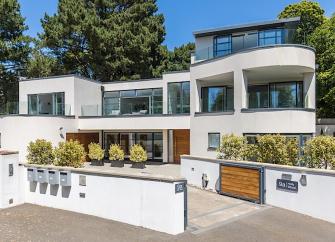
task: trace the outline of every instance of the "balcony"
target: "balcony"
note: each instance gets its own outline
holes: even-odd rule
[[[295,29],[270,29],[268,30],[258,31],[250,33],[244,33],[236,35],[234,34],[229,34],[221,36],[217,36],[212,39],[214,44],[207,47],[196,50],[194,56],[196,62],[213,59],[215,58],[232,55],[233,54],[257,48],[278,45],[284,45],[297,44],[294,40]]]

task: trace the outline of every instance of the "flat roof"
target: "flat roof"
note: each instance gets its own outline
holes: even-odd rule
[[[225,32],[242,31],[251,30],[259,28],[270,27],[278,27],[283,25],[287,23],[297,23],[300,21],[300,17],[293,17],[295,18],[290,18],[282,19],[267,21],[258,22],[243,24],[227,26],[216,28],[206,29],[204,30],[194,31],[193,34],[196,37],[200,37],[212,35]]]

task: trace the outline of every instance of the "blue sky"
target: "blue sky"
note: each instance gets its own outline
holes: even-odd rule
[[[193,41],[192,31],[221,26],[276,19],[279,12],[287,5],[299,1],[287,0],[235,0],[231,1],[225,0],[158,0],[159,12],[164,14],[165,18],[166,34],[165,44],[171,49],[182,44]],[[29,27],[28,34],[32,36],[36,36],[38,32],[42,31],[40,20],[45,13],[52,14],[56,12],[58,0],[19,0],[23,16],[26,17],[26,23]],[[326,15],[329,16],[335,12],[335,0],[318,0],[322,7],[326,11]]]

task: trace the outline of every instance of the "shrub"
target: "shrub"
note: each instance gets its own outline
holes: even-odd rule
[[[27,156],[28,163],[35,164],[44,164],[42,165],[52,164],[54,161],[54,157],[52,143],[43,139],[37,139],[36,141],[32,142],[30,142],[27,148],[28,155]]]
[[[92,160],[99,160],[99,161],[103,159],[104,157],[104,151],[101,147],[100,144],[94,143],[90,143],[88,146],[89,152],[88,157]]]
[[[82,145],[77,141],[70,140],[65,142],[60,142],[58,148],[55,149],[55,156],[56,160],[55,161],[55,165],[60,166],[68,166],[77,168],[78,167],[82,167],[86,159],[86,154],[83,145]]]
[[[218,150],[219,153],[218,153],[217,157],[221,159],[240,160],[244,158],[245,151],[247,143],[246,138],[241,136],[236,136],[233,134],[229,134],[231,135],[223,135],[220,146]]]
[[[287,142],[286,137],[279,135],[262,135],[264,136],[259,136],[257,139],[258,143],[257,147],[258,151],[257,161],[265,163],[282,164],[289,164],[290,161],[287,149]]]
[[[123,161],[124,159],[124,152],[121,148],[120,145],[116,144],[112,144],[111,146],[110,144],[109,153],[109,160],[113,161],[118,160]]]
[[[143,162],[147,160],[147,154],[146,152],[141,145],[135,144],[131,147],[130,152],[130,160],[134,162]]]
[[[318,136],[309,140],[306,144],[304,150],[304,157],[303,157],[307,167],[316,168],[323,168],[327,169],[329,168],[334,169],[335,167],[335,138],[330,136],[325,136],[321,135],[323,136]]]
[[[298,165],[299,157],[299,147],[298,140],[294,138],[286,138],[286,142],[288,159],[288,164],[291,165]]]

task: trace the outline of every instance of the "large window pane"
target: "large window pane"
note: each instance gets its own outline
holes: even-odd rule
[[[154,155],[153,159],[159,160],[163,159],[163,134],[161,133],[154,133]]]
[[[229,35],[225,35],[227,36],[218,36],[214,38],[214,57],[221,56],[223,56],[231,53],[231,47],[232,49],[231,42],[231,36]]]
[[[168,86],[168,112],[169,114],[188,113],[190,112],[190,83],[188,82],[180,82],[178,83],[169,83]]]
[[[259,46],[258,45],[258,36],[257,32],[255,33],[249,33],[245,36],[245,40],[244,44],[245,48],[250,48]]]
[[[220,133],[208,133],[208,148],[211,149],[215,149],[219,148],[220,144]]]
[[[54,111],[53,111],[55,115],[64,115],[65,113],[65,102],[64,93],[55,93],[54,96]]]
[[[224,111],[224,107],[225,89],[224,87],[206,87],[202,89],[203,91],[203,112],[217,112]]]
[[[151,133],[136,133],[136,143],[142,146],[147,153],[148,157],[148,159],[152,159],[153,155],[153,146],[152,142],[153,134]]]
[[[282,44],[284,41],[283,34],[282,36],[283,29],[271,29],[269,30],[260,31],[259,34],[259,45],[261,46],[265,45]]]
[[[249,108],[267,108],[269,107],[268,100],[268,85],[256,85],[254,86],[250,86],[248,87],[249,103]]]
[[[232,36],[232,52],[238,52],[240,50],[244,49],[244,34],[242,35],[236,36]]]
[[[184,113],[189,113],[190,111],[190,82],[183,82],[182,85],[182,108],[181,112]]]
[[[28,95],[28,114],[35,115],[39,114],[38,113],[38,99],[37,95]]]
[[[273,108],[282,108],[299,107],[303,107],[303,94],[302,83],[296,82],[289,82],[287,83],[276,83],[270,84],[270,106]]]
[[[163,93],[162,88],[156,88],[158,89],[153,89],[152,94],[152,113],[155,114],[162,114],[163,112]]]

